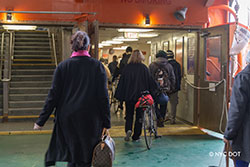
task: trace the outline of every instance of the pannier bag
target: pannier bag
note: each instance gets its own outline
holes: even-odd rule
[[[142,91],[142,95],[138,100],[135,106],[137,108],[149,106],[152,106],[154,103],[154,101],[152,97],[149,93],[148,91],[144,91],[143,93]]]
[[[103,140],[99,143],[97,145],[94,150],[93,154],[92,165],[94,167],[112,167],[113,162],[115,158],[115,143],[113,139],[109,136],[105,136],[101,139]]]

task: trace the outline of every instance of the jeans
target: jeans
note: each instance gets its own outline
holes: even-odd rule
[[[244,161],[238,160],[236,160],[236,167],[248,167],[249,165],[249,163]]]
[[[135,107],[136,102],[132,101],[127,101],[125,102],[126,108],[126,115],[125,119],[126,119],[125,128],[125,132],[126,134],[128,130],[130,130],[132,131],[134,115]],[[137,110],[136,108],[136,118],[134,128],[134,132],[132,138],[134,140],[135,140],[139,139],[142,131],[142,113],[143,115],[142,109],[138,108]]]

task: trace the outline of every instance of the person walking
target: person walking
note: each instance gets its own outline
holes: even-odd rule
[[[118,65],[117,57],[115,54],[113,57],[113,61],[110,63],[109,63],[108,67],[112,76],[113,76],[114,73]]]
[[[247,66],[239,73],[236,76],[234,80],[231,98],[230,101],[230,106],[228,114],[227,126],[224,135],[224,142],[227,144],[231,143],[233,153],[238,153],[234,154],[236,161],[236,167],[248,167],[250,162],[250,106],[250,50],[246,57]]]
[[[169,64],[171,64],[173,68],[175,76],[176,81],[175,83],[175,87],[174,91],[172,91],[169,95],[169,99],[171,111],[169,114],[171,116],[169,117],[171,125],[176,123],[176,118],[177,106],[179,102],[178,92],[181,90],[181,67],[179,63],[174,59],[174,55],[173,51],[169,50],[167,50],[167,57]]]
[[[104,67],[99,61],[91,57],[88,52],[90,48],[90,40],[86,32],[78,31],[72,36],[71,44],[73,52],[70,58],[60,63],[54,73],[53,82],[43,109],[37,121],[34,125],[34,129],[38,130],[42,128],[55,108],[55,114],[54,127],[49,147],[45,156],[45,167],[55,165],[56,161],[64,161],[68,162],[68,167],[90,167],[94,148],[100,140],[102,135],[107,132],[110,127],[110,110],[109,106],[108,93],[106,85],[107,80]]]
[[[158,89],[157,88],[157,85],[153,79],[147,67],[147,66],[142,63],[143,62],[145,58],[141,51],[137,50],[134,50],[128,62],[128,65],[125,67],[118,84],[117,89],[115,93],[115,98],[116,98],[121,101],[125,101],[126,108],[126,112],[125,121],[126,119],[125,128],[125,132],[126,134],[125,141],[129,141],[132,134],[132,131],[134,115],[135,105],[138,100],[141,96],[143,91],[149,91],[152,95],[154,98],[154,90]],[[137,110],[136,108],[136,117],[134,126],[134,130],[132,138],[133,141],[139,141],[142,130],[142,109],[138,108]]]
[[[128,46],[126,49],[126,51],[123,55],[119,65],[119,71],[118,76],[120,73],[120,75],[122,74],[124,69],[128,63],[130,57],[133,50],[132,47]],[[123,101],[120,101],[120,104],[118,106],[119,109],[123,110]],[[113,78],[116,78],[117,77],[115,74]]]
[[[169,65],[167,58],[167,54],[165,51],[161,50],[156,54],[156,61],[150,64],[149,69],[151,74],[155,80],[159,85],[161,89],[159,90],[158,94],[163,93],[166,95],[167,95],[173,91],[174,91],[175,85],[175,76],[174,71],[171,65],[170,63]],[[164,123],[167,110],[167,103],[161,104],[160,104],[156,101],[155,103],[157,119],[157,126],[160,127],[164,127]]]

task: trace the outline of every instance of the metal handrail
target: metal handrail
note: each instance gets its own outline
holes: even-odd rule
[[[57,62],[57,58],[56,51],[55,40],[54,33],[52,33],[52,43],[53,51],[53,55],[55,60],[55,64],[57,68],[58,63]]]
[[[8,57],[8,77],[7,78],[3,78],[2,81],[5,82],[9,82],[11,79],[11,63],[12,57],[14,53],[14,44],[13,40],[14,42],[13,32],[9,32],[10,34],[10,43],[9,47],[10,51],[10,55]]]
[[[0,79],[2,82],[2,76],[3,68],[2,70],[3,66],[3,60],[4,60],[3,56],[4,50],[3,51],[4,47],[4,36],[5,32],[2,33],[1,47],[1,51],[0,64]]]

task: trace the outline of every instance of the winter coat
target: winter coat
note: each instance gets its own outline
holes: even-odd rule
[[[118,84],[115,94],[115,98],[116,98],[121,101],[137,101],[143,91],[149,91],[153,97],[155,96],[155,92],[158,88],[157,84],[153,79],[148,69],[145,64],[139,63],[130,63],[125,67]]]
[[[236,156],[236,160],[240,160],[248,162],[250,162],[250,65],[249,65],[243,70],[235,77],[232,92],[232,96],[231,96],[229,113],[228,118],[226,130],[224,134],[225,138],[231,141],[233,151],[240,152],[240,156]]]
[[[170,58],[171,59],[168,59],[169,64],[171,64],[173,68],[175,76],[176,81],[175,84],[175,91],[172,93],[174,93],[180,90],[181,88],[181,76],[182,78],[181,73],[181,67],[179,63],[174,59]]]
[[[164,68],[167,73],[168,74],[172,89],[174,92],[175,86],[174,86],[176,82],[174,71],[173,68],[166,58],[160,57],[158,57],[155,62],[154,62],[149,65],[149,69],[152,76],[154,76],[156,73],[159,67],[159,66],[163,68]]]
[[[52,86],[50,90],[44,107],[37,122],[38,125],[43,126],[55,108],[55,123],[51,140],[45,158],[45,164],[49,166],[54,164],[57,161],[65,161],[75,163],[87,163],[91,162],[93,150],[100,140],[103,127],[104,128],[110,128],[110,113],[108,95],[106,84],[107,81],[104,67],[98,60],[85,56],[78,56],[68,59],[59,64],[55,71]]]
[[[120,68],[119,66],[120,74],[122,74],[125,67],[128,63],[128,61],[131,55],[131,52],[130,54],[124,53],[122,58],[120,62]]]
[[[109,63],[108,67],[109,69],[111,74],[113,75],[118,65],[118,62],[116,61],[112,61],[114,62]]]

